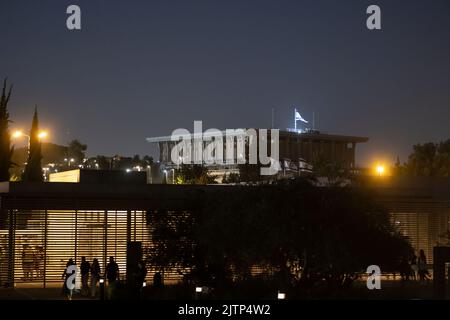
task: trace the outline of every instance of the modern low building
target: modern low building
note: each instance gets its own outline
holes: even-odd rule
[[[103,271],[109,256],[114,256],[119,264],[122,279],[126,273],[127,243],[138,242],[142,243],[143,253],[150,252],[152,247],[152,226],[147,218],[149,214],[172,212],[178,214],[200,210],[206,195],[213,193],[218,194],[232,188],[240,188],[239,192],[253,186],[209,185],[204,186],[188,185],[159,185],[140,183],[111,182],[107,183],[95,182],[81,183],[54,182],[50,183],[0,182],[0,285],[5,286],[49,286],[53,284],[61,285],[61,277],[68,259],[73,258],[78,264],[83,255],[90,261],[94,258],[98,259]],[[398,179],[390,177],[379,177],[363,187],[372,190],[378,202],[389,210],[392,221],[405,236],[409,237],[416,251],[423,249],[432,264],[432,248],[437,245],[450,245],[450,179]],[[176,270],[166,270],[165,281],[172,282],[180,280],[180,276]],[[150,269],[149,281],[156,269]]]
[[[123,280],[126,272],[127,243],[141,241],[144,255],[151,245],[151,233],[152,227],[147,221],[147,215],[153,211],[178,212],[182,213],[187,210],[197,210],[201,188],[169,185],[159,185],[112,183],[108,184],[94,183],[35,183],[5,182],[0,184],[0,285],[5,286],[36,285],[44,287],[55,283],[59,285],[68,259],[72,258],[78,265],[83,255],[90,261],[97,257],[104,272],[109,256],[114,256],[119,265]],[[164,274],[168,282],[179,279],[179,275],[175,273]],[[150,269],[149,278],[153,275]]]
[[[440,245],[443,246],[450,246],[450,179],[446,178],[416,177],[374,177],[370,181],[366,188],[373,190],[377,200],[381,205],[389,210],[391,217],[391,221],[402,234],[410,239],[412,245],[415,250],[417,256],[420,249],[424,250],[429,263],[433,263],[433,247]]]

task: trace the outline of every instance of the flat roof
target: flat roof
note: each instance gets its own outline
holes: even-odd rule
[[[241,192],[245,188],[251,188],[251,186],[233,185],[182,185],[160,184],[122,184],[118,183],[108,184],[58,183],[2,182],[0,186],[0,208],[4,209],[79,210],[146,210],[150,209],[187,210],[200,208],[206,195],[220,196],[222,192],[237,191]],[[397,212],[403,212],[408,213],[407,208],[419,206],[423,207],[423,212],[431,212],[429,204],[433,203],[433,208],[443,208],[448,213],[450,209],[450,178],[403,177],[384,177],[370,179],[358,188],[372,192],[376,200]],[[273,187],[267,184],[268,188]]]
[[[0,207],[7,209],[42,209],[67,210],[71,209],[88,210],[143,210],[155,208],[177,209],[191,209],[199,206],[199,201],[203,196],[205,186],[181,185],[171,185],[106,183],[99,184],[93,183],[75,183],[53,182],[34,183],[26,182],[0,182]]]
[[[280,136],[288,136],[294,138],[299,138],[302,140],[318,140],[339,141],[361,143],[366,142],[370,139],[367,137],[353,136],[332,134],[317,132],[313,132],[299,133],[282,130],[280,130]],[[198,134],[190,133],[192,134],[180,135],[180,138],[187,139],[197,139],[214,137],[214,133],[202,133]],[[171,136],[162,136],[158,137],[154,137],[146,138],[146,141],[150,143],[155,143],[172,141]],[[230,132],[235,131],[234,136],[244,136],[247,129],[230,129]],[[221,133],[225,135],[227,131],[222,129]],[[259,128],[254,130],[260,130]]]

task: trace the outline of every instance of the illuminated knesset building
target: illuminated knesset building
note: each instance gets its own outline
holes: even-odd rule
[[[219,137],[224,161],[220,163],[210,163],[203,161],[205,149],[217,139],[213,134],[198,132],[183,135],[180,139],[174,136],[166,136],[147,138],[148,143],[158,144],[160,163],[170,169],[178,167],[179,163],[173,160],[173,153],[179,154],[178,149],[181,141],[188,144],[188,161],[184,162],[184,157],[179,156],[179,161],[188,164],[194,163],[206,165],[213,176],[222,176],[228,173],[239,173],[238,164],[242,158],[248,164],[248,155],[252,138],[260,148],[260,135],[267,136],[267,157],[271,156],[271,130],[263,129],[233,129],[220,131],[223,137]],[[350,136],[324,133],[317,130],[307,129],[295,129],[279,130],[279,148],[280,172],[288,172],[298,173],[304,170],[309,171],[313,162],[319,157],[330,163],[338,164],[349,169],[356,169],[355,158],[357,144],[367,142],[367,137]],[[255,137],[248,132],[255,132]],[[228,132],[234,132],[231,136]]]

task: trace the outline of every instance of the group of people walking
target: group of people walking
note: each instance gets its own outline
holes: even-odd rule
[[[81,278],[81,294],[88,297],[89,293],[91,297],[96,297],[96,289],[102,275],[100,266],[97,258],[93,259],[91,264],[84,256],[81,258],[81,262],[79,270]],[[119,267],[114,258],[115,257],[110,257],[109,263],[107,265],[105,271],[104,276],[108,281],[108,287],[114,286],[115,282],[119,279]],[[63,290],[64,294],[71,300],[74,289],[69,289],[68,283],[69,277],[73,275],[70,266],[76,266],[75,262],[70,258],[67,263],[64,271],[62,277],[64,279]],[[89,286],[89,278],[90,280],[90,289]]]
[[[429,280],[430,272],[429,274],[427,260],[424,250],[419,250],[419,257],[413,255],[409,260],[404,257],[401,262],[399,267],[402,280],[405,281],[413,280],[415,281],[419,280],[419,283],[424,284]]]

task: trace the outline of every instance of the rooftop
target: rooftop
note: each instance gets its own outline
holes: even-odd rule
[[[319,131],[300,133],[280,130],[280,136],[285,137],[299,138],[302,140],[319,140],[340,141],[360,143],[366,142],[370,139],[367,137],[353,136],[332,134],[317,132]],[[180,139],[197,139],[214,137],[214,133],[195,133],[191,134],[179,135]],[[224,130],[220,131],[223,136],[227,134],[234,136],[244,136],[247,129],[232,129],[228,131]],[[147,142],[152,143],[156,143],[163,142],[172,141],[172,136],[159,136],[161,137],[156,137],[146,138]]]
[[[43,183],[15,182],[1,182],[0,187],[0,207],[5,209],[9,208],[20,209],[67,209],[92,210],[96,209],[125,210],[145,210],[153,208],[181,209],[198,208],[201,204],[205,194],[219,193],[245,188],[252,188],[248,186],[218,185],[182,185],[148,184],[98,183],[63,183],[59,182]],[[372,179],[365,184],[363,188],[373,192],[378,200],[384,202],[409,203],[417,202],[428,203],[426,202],[442,203],[447,209],[450,205],[450,179],[428,178],[401,178],[385,177],[381,179]]]

